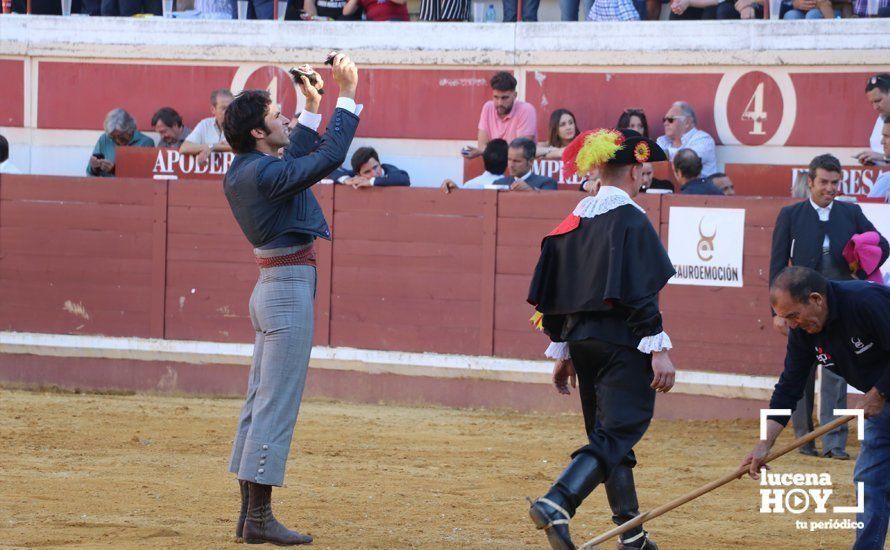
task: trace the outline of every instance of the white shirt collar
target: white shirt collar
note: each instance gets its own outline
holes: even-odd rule
[[[530,169],[526,174],[519,178],[520,180],[525,181],[530,177],[533,172],[534,171]]]
[[[811,205],[816,211],[817,213],[824,212],[830,212],[832,208],[834,201],[832,200],[827,207],[821,207],[818,205],[810,198],[809,201]]]
[[[645,210],[635,203],[625,191],[619,188],[612,186],[602,185],[599,190],[596,196],[588,196],[581,200],[573,211],[573,215],[585,218],[592,218],[610,211],[624,205],[631,205],[644,214]]]

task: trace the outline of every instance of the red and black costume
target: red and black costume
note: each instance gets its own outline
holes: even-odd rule
[[[571,215],[543,240],[540,255],[529,290],[528,300],[540,314],[540,325],[552,342],[545,355],[558,359],[571,359],[577,374],[588,443],[574,452],[572,461],[547,494],[533,503],[530,513],[538,528],[546,528],[552,548],[574,548],[568,533],[568,522],[581,502],[598,485],[604,482],[615,522],[620,525],[639,514],[632,471],[636,461],[632,448],[643,436],[653,416],[655,397],[650,353],[671,348],[670,339],[663,330],[657,295],[675,272],[658,235],[645,214],[626,192],[605,182],[596,196],[583,199]],[[622,130],[619,142],[622,146],[608,162],[615,164],[644,163],[632,154],[641,142],[652,147],[646,161],[666,160],[659,146],[634,132]],[[622,548],[656,548],[640,526],[622,536]]]

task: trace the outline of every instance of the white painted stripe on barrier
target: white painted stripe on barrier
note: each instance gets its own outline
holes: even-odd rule
[[[87,357],[152,361],[175,361],[198,364],[249,364],[253,349],[253,344],[206,342],[140,338],[10,332],[0,332],[0,353],[38,355],[64,357]],[[334,348],[315,346],[310,357],[322,368],[344,369],[333,364],[361,363],[370,366],[405,367],[426,376],[440,368],[443,376],[453,377],[455,371],[469,371],[463,376],[491,378],[483,375],[490,373],[533,375],[525,380],[548,381],[553,362],[464,355],[370,350],[341,347]],[[679,393],[760,398],[768,395],[777,380],[773,377],[683,370],[676,374]]]

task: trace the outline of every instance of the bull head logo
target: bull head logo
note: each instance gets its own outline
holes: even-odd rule
[[[717,231],[715,225],[713,232],[710,236],[705,235],[702,225],[705,219],[703,216],[699,223],[699,233],[701,238],[697,245],[697,255],[701,260],[706,262],[712,260],[714,248],[714,241]]]

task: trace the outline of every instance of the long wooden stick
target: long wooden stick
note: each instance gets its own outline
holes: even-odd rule
[[[581,546],[581,550],[594,550],[600,544],[612,538],[676,508],[738,478],[749,470],[743,466],[734,472],[707,484],[668,503],[644,513],[629,521],[598,536]],[[836,419],[803,436],[778,450],[771,452],[764,460],[764,465],[812,441],[830,431],[856,418],[856,415],[847,415]]]

